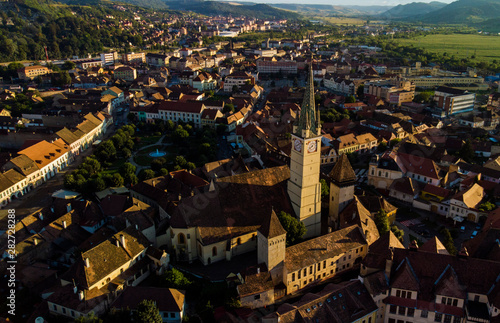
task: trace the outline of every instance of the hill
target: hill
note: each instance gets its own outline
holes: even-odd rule
[[[447,6],[447,4],[445,3],[435,1],[430,3],[416,2],[411,3],[404,5],[400,5],[396,6],[385,12],[380,15],[383,18],[389,19],[396,18],[402,18],[423,15],[427,14]]]
[[[489,19],[500,18],[500,0],[458,0],[442,8],[418,17],[418,20],[431,23],[467,24],[484,22]]]
[[[272,4],[271,2],[270,6],[277,8],[293,11],[303,14],[308,15],[318,16],[335,15],[350,15],[348,16],[356,15],[360,15],[364,13],[356,9],[352,9],[342,6],[327,5],[313,4],[298,4],[278,3]]]
[[[183,1],[167,1],[165,2],[169,9],[178,10],[190,11],[201,14],[212,15],[228,15],[253,17],[263,19],[269,19],[273,18],[278,19],[297,19],[301,16],[296,13],[274,8],[266,4],[243,5],[237,5],[224,2],[215,1],[185,0]],[[127,1],[136,1],[134,0],[124,0]]]

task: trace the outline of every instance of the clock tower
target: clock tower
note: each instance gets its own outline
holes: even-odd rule
[[[293,128],[290,170],[290,178],[288,182],[288,193],[295,213],[301,222],[305,224],[307,230],[305,236],[308,238],[320,235],[321,231],[321,192],[320,175],[321,153],[321,127],[319,119],[319,113],[315,107],[312,62],[312,58],[309,73],[309,79],[301,108],[301,113]]]

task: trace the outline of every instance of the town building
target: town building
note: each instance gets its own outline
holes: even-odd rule
[[[35,66],[30,66],[24,67],[18,70],[18,75],[21,80],[32,80],[39,76],[45,75],[51,72],[51,71],[48,67],[37,65],[33,65]]]
[[[448,116],[471,112],[473,111],[475,102],[475,93],[470,93],[467,91],[452,88],[448,87],[441,86],[436,89],[434,96],[434,100],[438,109],[442,110]]]

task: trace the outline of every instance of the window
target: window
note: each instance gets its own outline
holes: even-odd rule
[[[406,313],[406,308],[401,306],[398,308],[398,314],[401,315],[405,315]]]
[[[444,322],[447,323],[451,323],[452,321],[452,316],[450,315],[445,315],[444,318]]]
[[[326,260],[324,260],[323,265],[323,269],[327,268],[326,267]]]
[[[75,313],[72,309],[71,311],[71,316],[74,317],[75,317]]]
[[[238,238],[237,241],[237,245],[241,245],[241,238]]]
[[[407,316],[412,317],[414,317],[414,310],[415,312],[414,308],[408,308],[407,312]]]
[[[434,322],[441,322],[442,320],[442,314],[440,313],[436,313],[435,316]]]
[[[442,304],[446,304],[446,297],[442,297],[441,302]]]
[[[53,304],[53,310],[56,311],[57,311],[57,305]]]
[[[476,295],[474,298],[475,303],[476,302],[479,302],[480,297],[478,296],[480,295]]]
[[[395,314],[397,311],[397,306],[395,305],[390,305],[390,313]]]
[[[295,281],[295,273],[292,273],[292,281]]]
[[[212,256],[217,256],[217,247],[214,246],[212,250]]]
[[[171,318],[175,318],[176,316],[177,315],[173,312],[171,312],[170,315]]]
[[[426,310],[422,310],[421,313],[421,317],[423,318],[427,318],[428,316],[428,311]]]
[[[453,299],[453,301],[452,305],[454,306],[458,306],[458,300],[457,299]]]
[[[178,238],[178,244],[185,244],[185,237],[183,233],[179,233]]]
[[[66,314],[66,310],[63,306],[62,308],[62,313],[65,314]]]
[[[311,265],[310,268],[309,274],[312,274],[313,272],[313,268]]]
[[[454,316],[454,318],[453,322],[456,323],[460,323],[461,322],[461,318],[458,316]]]
[[[304,276],[308,275],[307,274],[307,270],[308,269],[304,268],[303,273]]]
[[[299,269],[298,274],[298,279],[302,278],[301,277],[301,272]]]
[[[453,299],[449,298],[447,300],[447,305],[451,305],[452,304],[452,300]]]

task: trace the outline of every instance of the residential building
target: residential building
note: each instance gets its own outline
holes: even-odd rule
[[[133,81],[137,78],[137,71],[135,68],[128,66],[121,66],[114,70],[114,75],[115,79],[122,79],[126,81],[132,82]]]
[[[201,118],[203,110],[205,110],[205,105],[201,102],[187,102],[165,101],[161,101],[155,105],[158,111],[158,118],[164,120],[171,120],[176,123],[180,121],[188,123],[193,123],[194,127],[199,128],[202,126]]]
[[[436,89],[434,96],[434,100],[438,109],[443,111],[448,116],[454,115],[462,113],[472,112],[474,108],[475,100],[475,93],[468,93],[468,91],[460,90],[453,88],[441,86]]]
[[[170,323],[182,323],[185,313],[185,291],[169,288],[130,286],[121,293],[111,305],[111,309],[118,310],[130,310],[135,312],[139,303],[146,299],[154,301],[156,306],[158,309],[163,322]]]
[[[206,72],[202,72],[192,79],[192,84],[193,88],[194,88],[201,92],[218,89],[217,88],[218,82],[217,78],[215,74],[214,75]]]
[[[278,61],[273,58],[271,59],[261,59],[257,60],[257,70],[259,73],[266,74],[272,73],[295,74],[298,72],[297,61],[292,61],[282,60]]]
[[[322,322],[321,317],[325,322],[334,323],[374,323],[377,316],[377,306],[374,302],[370,294],[359,280],[352,280],[354,281],[326,285],[324,289],[315,293],[308,293],[302,297],[299,301],[292,303],[286,303],[282,305],[273,313],[267,315],[262,318],[262,323],[301,323],[310,322],[315,319]]]
[[[146,63],[151,66],[161,67],[166,66],[167,66],[170,58],[170,56],[164,54],[156,53],[147,53],[146,56]]]
[[[239,89],[243,86],[247,84],[255,85],[255,78],[248,73],[241,71],[237,71],[239,72],[234,72],[227,76],[226,77],[224,81],[224,91],[228,92],[232,92],[233,91],[233,87],[235,87]]]
[[[13,200],[19,198],[29,191],[30,189],[27,182],[26,176],[22,175],[21,173],[14,169],[10,169],[5,172],[0,173],[0,206],[4,206]]]
[[[39,76],[41,76],[50,73],[51,71],[50,69],[44,66],[36,65],[32,66],[30,66],[24,67],[18,70],[18,77],[22,80],[32,80]]]
[[[142,52],[143,53],[137,53],[131,52],[133,53],[123,54],[122,55],[122,59],[123,63],[130,64],[138,64],[145,63],[146,61],[146,54]]]
[[[406,102],[410,102],[413,98],[411,92],[414,96],[415,84],[410,81],[404,79],[398,78],[399,79],[384,80],[374,81],[365,83],[364,92],[366,94],[376,96],[377,98],[381,98],[387,102],[391,102],[391,95],[395,95],[393,97],[394,102],[397,99],[399,103]],[[410,97],[411,97],[411,100],[407,101]],[[403,94],[396,94],[401,93]]]
[[[103,65],[112,65],[118,62],[119,56],[118,57],[118,52],[114,51],[114,52],[105,53],[101,53],[100,56],[101,60],[103,63]]]
[[[352,133],[337,137],[331,144],[336,148],[338,155],[340,155],[348,153],[352,153],[359,150],[360,146],[355,134]]]
[[[484,216],[487,214],[479,210],[478,208],[481,203],[486,195],[483,188],[478,184],[474,184],[469,188],[458,193],[450,199],[450,205],[448,213],[446,217],[448,218],[457,219],[456,221],[462,221],[466,219],[472,222],[478,223],[480,216]]]

